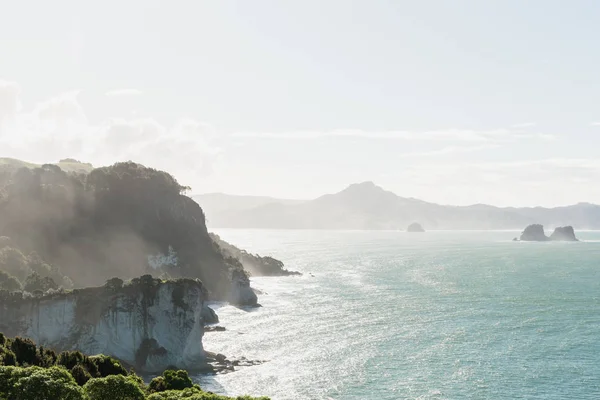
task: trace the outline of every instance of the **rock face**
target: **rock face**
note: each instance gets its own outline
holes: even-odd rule
[[[545,235],[543,225],[537,224],[533,224],[528,226],[527,226],[520,236],[520,241],[547,241],[550,239]]]
[[[572,226],[560,227],[556,228],[550,237],[548,237],[545,235],[543,226],[539,224],[534,224],[526,227],[521,235],[520,240],[523,241],[579,241],[575,236],[574,230]]]
[[[418,223],[413,223],[409,225],[407,229],[407,232],[425,232],[424,228]]]
[[[59,350],[79,350],[87,354],[106,354],[119,359],[141,371],[150,372],[160,372],[170,366],[188,369],[200,369],[205,362],[206,358],[202,343],[204,324],[202,313],[206,291],[199,280],[185,279],[162,282],[147,275],[133,280],[124,286],[120,279],[112,279],[105,286],[47,294],[41,297],[26,297],[21,293],[0,292],[0,330],[9,336],[23,336],[31,338],[40,344]]]
[[[562,241],[578,241],[578,240],[575,235],[574,230],[572,226],[568,226],[564,227],[557,227],[551,235],[549,240]]]

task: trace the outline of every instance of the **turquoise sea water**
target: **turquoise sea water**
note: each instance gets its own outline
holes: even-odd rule
[[[227,332],[206,333],[204,340],[205,348],[228,355],[267,360],[263,365],[244,368],[230,374],[198,378],[204,388],[226,394],[263,394],[278,399],[600,399],[600,232],[579,232],[580,243],[520,243],[510,241],[518,232],[428,232],[420,235],[401,232],[353,232],[218,230],[222,238],[253,252],[272,255],[284,261],[287,267],[305,273],[303,277],[255,278],[252,285],[266,293],[260,296],[261,308],[247,312],[227,305],[214,305]]]

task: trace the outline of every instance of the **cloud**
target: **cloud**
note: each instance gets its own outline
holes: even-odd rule
[[[129,88],[124,88],[126,89],[117,89],[111,90],[105,93],[105,95],[110,97],[123,96],[138,96],[144,94],[141,90]]]
[[[484,150],[493,149],[501,146],[497,144],[487,144],[489,145],[471,146],[450,146],[437,150],[418,152],[414,152],[397,154],[401,158],[420,157],[426,157],[444,155],[456,153],[462,153],[475,152]]]
[[[525,123],[521,123],[512,125],[511,128],[524,128],[533,127],[537,125],[535,122],[529,122]]]
[[[590,126],[600,126],[600,122],[592,122],[591,121]]]
[[[79,92],[75,91],[61,94],[39,103],[31,111],[21,112],[16,105],[20,104],[18,86],[13,84],[9,85],[3,83],[0,87],[0,111],[6,116],[10,115],[13,123],[5,129],[0,137],[0,157],[6,156],[40,163],[55,162],[63,158],[72,157],[99,166],[111,164],[118,161],[131,160],[151,167],[168,171],[184,184],[193,186],[199,179],[211,173],[221,152],[214,129],[208,124],[191,119],[181,119],[168,127],[151,118],[111,119],[99,124],[91,124],[78,98]]]
[[[299,139],[338,138],[349,137],[371,139],[386,139],[428,141],[469,142],[503,142],[529,138],[538,139],[548,139],[554,136],[546,134],[538,134],[509,129],[479,130],[455,129],[446,129],[444,130],[414,131],[374,131],[352,130],[310,131],[297,131],[276,133],[268,132],[236,132],[231,136],[243,138]]]
[[[16,114],[20,109],[20,103],[19,98],[20,92],[20,88],[18,84],[14,82],[0,80],[0,125],[6,120],[10,120],[14,118]]]

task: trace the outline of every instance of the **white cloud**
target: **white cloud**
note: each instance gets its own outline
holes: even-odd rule
[[[1,117],[10,115],[14,123],[8,126],[0,140],[0,157],[14,157],[40,163],[53,162],[63,158],[72,157],[98,166],[111,164],[118,161],[131,160],[155,168],[170,172],[183,184],[192,186],[199,178],[210,173],[220,153],[214,129],[210,125],[191,119],[183,119],[170,126],[166,126],[151,118],[121,119],[111,119],[99,125],[90,124],[82,107],[77,98],[78,92],[68,92],[37,104],[30,112],[18,112],[19,96],[18,86],[4,84],[0,87]]]
[[[129,88],[125,88],[123,89],[117,89],[111,90],[105,93],[105,95],[110,97],[123,96],[138,96],[144,94],[141,90]]]
[[[295,139],[313,139],[329,137],[339,138],[348,137],[352,137],[372,139],[392,139],[405,140],[428,141],[469,142],[503,142],[529,138],[536,139],[549,139],[554,136],[546,134],[537,134],[510,129],[478,130],[456,129],[446,129],[444,130],[414,131],[374,131],[352,130],[310,131],[297,131],[276,133],[270,132],[237,132],[231,135],[235,137],[254,138]]]
[[[537,125],[535,122],[528,122],[524,123],[521,123],[512,125],[511,128],[524,128],[533,127]]]
[[[397,155],[401,158],[418,157],[424,157],[444,155],[456,153],[462,153],[475,152],[484,150],[493,149],[501,146],[497,144],[487,144],[489,145],[471,146],[450,146],[437,150],[419,152],[403,153]]]
[[[20,103],[19,99],[20,89],[18,83],[0,80],[0,129],[3,122],[4,121],[13,119],[18,111],[20,110]]]
[[[600,126],[600,122],[592,122],[591,121],[590,126]]]

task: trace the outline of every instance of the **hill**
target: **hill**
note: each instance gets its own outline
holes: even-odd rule
[[[195,196],[194,199],[206,210],[210,228],[314,229],[353,229],[380,230],[384,229],[403,230],[411,223],[418,222],[427,230],[446,229],[451,230],[484,229],[522,229],[529,224],[538,223],[551,227],[571,225],[577,229],[600,229],[600,206],[587,203],[581,203],[569,206],[552,208],[537,207],[531,208],[504,208],[481,204],[466,206],[441,205],[412,198],[401,197],[370,182],[365,182],[351,185],[338,193],[325,195],[309,201],[298,201],[270,199],[266,202],[245,200],[245,196],[235,196],[219,195],[220,206],[205,206],[209,198],[205,196]]]
[[[3,159],[4,168],[0,180],[0,273],[0,290],[4,284],[15,290],[21,286],[44,291],[61,286],[70,287],[98,286],[113,277],[128,279],[145,274],[164,277],[183,277],[200,278],[211,293],[212,298],[250,305],[256,304],[256,296],[250,288],[248,275],[239,260],[223,253],[207,232],[204,213],[198,204],[183,194],[188,188],[181,185],[168,173],[130,162],[118,163],[111,166],[93,169],[88,173],[68,173],[59,165],[45,164],[39,167],[11,159]],[[63,168],[77,168],[83,164],[73,160],[62,160]]]
[[[74,159],[67,158],[51,165],[55,165],[65,172],[88,173],[94,169],[91,163],[84,163]],[[24,167],[32,169],[41,167],[41,164],[37,164],[11,158],[0,157],[0,171],[11,171],[11,172]]]

